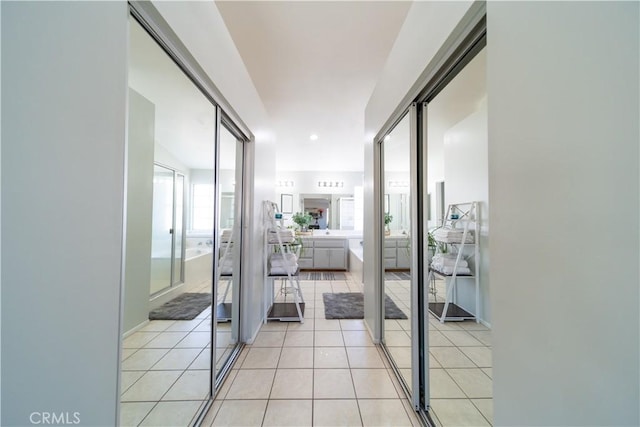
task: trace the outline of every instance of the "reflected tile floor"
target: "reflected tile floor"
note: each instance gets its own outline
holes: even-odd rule
[[[121,383],[121,401],[120,426],[187,426],[193,423],[204,407],[209,390],[210,379],[209,370],[211,354],[210,343],[211,317],[210,306],[193,320],[185,321],[156,320],[149,323],[123,340]],[[198,288],[189,290],[193,292],[209,292],[211,282],[203,282]],[[221,324],[219,334],[229,334],[230,324]],[[217,352],[219,359],[225,357],[226,348],[222,348]]]

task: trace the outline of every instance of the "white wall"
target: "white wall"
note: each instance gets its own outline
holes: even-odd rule
[[[124,198],[124,172],[127,91],[127,4],[123,2],[40,2],[2,2],[2,245],[5,249],[2,254],[2,425],[29,425],[32,412],[67,413],[73,422],[76,411],[82,425],[115,425],[118,393],[119,322]]]
[[[375,264],[368,265],[364,272],[365,322],[377,338],[380,332],[374,314],[376,307],[376,293],[381,292],[376,287],[375,279],[376,269],[380,268],[375,252],[374,228],[376,224],[374,216],[374,175],[374,154],[373,139],[411,88],[471,5],[470,1],[449,2],[445,1],[413,2],[376,86],[367,105],[365,112],[364,173],[364,259],[369,260],[377,260]]]
[[[599,425],[616,426],[640,424],[639,407],[639,205],[639,4],[635,2],[488,2],[488,84],[491,276],[492,290],[494,415],[495,425]]]
[[[153,198],[154,140],[155,105],[131,88],[129,90],[127,170],[126,252],[123,306],[123,332],[125,333],[148,321],[150,284]]]

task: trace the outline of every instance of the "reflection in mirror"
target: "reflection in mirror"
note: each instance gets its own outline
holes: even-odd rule
[[[242,144],[224,125],[220,132],[219,159],[219,208],[218,223],[216,228],[219,232],[217,243],[218,261],[215,283],[217,291],[216,314],[217,319],[215,361],[216,374],[217,376],[231,355],[238,342],[239,330],[239,310],[240,252],[241,232],[240,221],[242,184]]]
[[[385,307],[390,299],[404,314],[404,318],[386,318],[391,315],[387,312],[383,320],[383,344],[399,371],[406,387],[410,390],[412,385],[411,376],[412,369],[411,346],[412,333],[411,328],[411,251],[409,238],[411,233],[410,211],[410,119],[408,113],[382,141],[382,153],[383,157],[382,178],[384,195],[382,204],[385,231],[383,239],[383,294],[386,300]]]
[[[213,260],[213,182],[216,109],[136,21],[130,18],[129,100],[127,171],[126,251],[123,308],[123,336],[121,372],[121,425],[191,425],[211,398],[211,315]]]

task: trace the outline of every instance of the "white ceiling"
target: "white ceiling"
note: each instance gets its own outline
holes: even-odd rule
[[[412,2],[347,1],[216,1],[217,6],[271,119],[277,140],[277,170],[282,171],[310,170],[329,171],[363,171],[364,110]],[[318,140],[314,142],[310,140],[310,134],[318,134]]]

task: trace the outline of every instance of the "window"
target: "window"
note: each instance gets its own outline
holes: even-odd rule
[[[214,222],[214,206],[215,188],[213,184],[193,184],[192,189],[192,209],[191,230],[208,231],[212,231]]]

